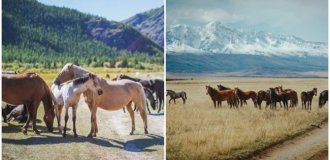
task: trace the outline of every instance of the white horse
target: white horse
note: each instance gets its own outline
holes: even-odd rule
[[[81,77],[65,83],[63,83],[59,85],[53,85],[52,87],[52,91],[56,99],[57,103],[55,107],[55,113],[57,118],[58,124],[59,132],[62,133],[61,125],[60,120],[61,122],[61,114],[63,106],[65,107],[65,124],[64,128],[63,137],[67,136],[66,135],[67,122],[69,117],[68,115],[68,111],[69,107],[72,107],[72,115],[73,127],[74,137],[77,137],[76,128],[75,121],[76,123],[76,115],[77,105],[80,99],[81,94],[86,91],[89,90],[96,93],[100,96],[103,92],[100,86],[100,80],[96,75],[92,74],[88,74],[88,76]]]
[[[84,91],[85,100],[91,112],[91,130],[88,136],[91,137],[95,137],[98,130],[96,116],[97,106],[105,110],[112,111],[121,109],[126,106],[126,108],[130,115],[132,124],[132,128],[130,134],[134,134],[135,129],[135,125],[134,112],[131,105],[132,101],[134,103],[140,112],[141,117],[144,123],[144,133],[148,135],[147,125],[146,102],[146,98],[143,87],[140,83],[128,80],[112,81],[107,82],[106,80],[101,78],[100,83],[102,90],[103,90],[103,94],[99,96],[95,96],[95,93],[88,91]],[[54,84],[58,84],[82,76],[82,75],[90,72],[78,66],[77,66],[70,63],[65,65],[59,74],[54,80]]]

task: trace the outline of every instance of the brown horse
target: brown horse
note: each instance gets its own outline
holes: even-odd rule
[[[313,88],[313,90],[309,91],[304,92],[306,91],[301,92],[301,96],[302,108],[303,109],[311,110],[311,106],[313,97],[314,95],[317,96],[317,88]],[[307,102],[307,107],[306,105]]]
[[[266,103],[266,107],[264,108],[267,108],[270,104],[270,91],[268,90],[266,91],[260,90],[257,95],[257,103],[259,107],[259,109],[261,109],[261,105],[264,100]]]
[[[32,126],[33,130],[36,134],[40,134],[36,127],[36,123],[37,111],[40,103],[42,100],[43,104],[45,113],[44,118],[43,118],[49,131],[52,132],[53,130],[53,121],[55,116],[54,112],[53,101],[56,105],[56,101],[52,93],[46,83],[41,77],[34,73],[29,73],[25,74],[2,74],[2,100],[8,103],[15,105],[23,104],[27,104],[28,119],[23,127],[22,133],[27,134],[28,125],[31,120],[33,121]]]
[[[238,96],[235,95],[234,101],[227,101],[227,104],[233,103],[231,104],[237,107],[238,107],[239,103],[239,101],[240,101]],[[233,92],[234,92],[234,90],[230,88],[220,85],[217,85],[219,91],[230,90]],[[217,103],[220,103],[221,106],[221,101]],[[246,104],[247,104],[245,100],[244,102]]]
[[[241,89],[237,88],[233,89],[235,90],[235,94],[238,96],[241,101],[241,108],[243,104],[242,101],[247,100],[251,98],[253,102],[255,107],[257,108],[257,96],[256,92],[252,91],[242,91]]]
[[[276,87],[281,91],[279,92],[282,92],[286,93],[288,100],[290,100],[290,107],[293,107],[297,106],[298,102],[298,97],[297,92],[291,89],[285,89],[284,91],[282,86],[278,86],[280,87]]]
[[[235,98],[235,96],[234,92],[230,91],[231,90],[220,91],[211,87],[208,85],[206,85],[206,89],[207,91],[206,95],[209,95],[212,101],[213,101],[214,107],[215,109],[216,107],[216,102],[219,101],[228,101],[233,102]],[[231,109],[233,107],[232,103],[229,103]],[[218,106],[219,108],[219,104],[218,102]],[[221,104],[220,102],[220,106],[221,108]]]

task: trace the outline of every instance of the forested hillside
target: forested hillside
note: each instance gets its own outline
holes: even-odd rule
[[[4,64],[9,63],[14,63],[21,64],[25,63],[32,64],[36,66],[42,66],[47,68],[61,66],[62,63],[70,62],[92,66],[102,66],[105,62],[113,66],[118,61],[122,61],[127,64],[137,65],[141,62],[163,64],[163,52],[160,47],[129,26],[119,22],[110,22],[103,18],[91,15],[81,13],[72,9],[44,5],[34,0],[2,0],[2,31],[3,49],[2,56]],[[98,36],[104,36],[107,38],[103,39]],[[102,33],[97,35],[92,33]],[[101,23],[106,25],[97,25]],[[92,22],[96,25],[92,26]],[[121,42],[120,45],[116,42]]]

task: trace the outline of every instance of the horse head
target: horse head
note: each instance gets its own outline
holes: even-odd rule
[[[89,78],[91,78],[93,82],[93,84],[96,90],[98,95],[102,95],[103,94],[103,90],[101,88],[100,82],[100,78],[95,75],[96,74],[89,73]]]
[[[313,88],[314,95],[317,96],[317,88]]]

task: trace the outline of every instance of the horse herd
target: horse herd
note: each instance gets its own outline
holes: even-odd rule
[[[206,95],[209,95],[213,103],[215,109],[221,107],[222,101],[227,101],[228,106],[232,108],[245,105],[247,104],[247,100],[251,99],[255,107],[261,109],[261,105],[263,101],[267,102],[265,108],[269,107],[275,110],[276,108],[276,104],[279,103],[282,109],[282,103],[284,108],[284,109],[288,110],[289,108],[294,107],[298,105],[298,96],[297,92],[291,89],[283,89],[283,86],[275,87],[265,91],[261,90],[257,92],[253,91],[244,91],[238,88],[231,89],[222,85],[217,85],[217,88],[214,88],[209,85],[206,85]],[[309,91],[305,91],[301,92],[300,96],[302,107],[302,109],[311,110],[313,96],[317,96],[317,88],[313,88],[313,89]],[[184,104],[186,100],[186,94],[184,91],[178,92],[171,90],[167,90],[167,95],[165,96],[170,96],[169,104],[173,98],[175,104],[175,99],[182,98]],[[328,90],[325,90],[320,93],[319,98],[319,106],[320,108],[325,105],[328,100]],[[290,104],[288,103],[290,100]]]
[[[53,122],[56,115],[58,124],[59,132],[66,136],[67,121],[69,120],[68,111],[69,107],[72,107],[72,116],[74,137],[77,137],[76,128],[76,112],[80,98],[82,94],[91,112],[91,129],[88,137],[95,137],[98,130],[96,119],[96,115],[97,107],[110,111],[117,110],[126,107],[131,118],[132,126],[130,134],[134,134],[135,128],[134,112],[132,108],[133,103],[139,112],[144,124],[144,133],[148,134],[146,107],[151,114],[148,106],[147,99],[150,103],[152,108],[156,110],[156,103],[158,103],[158,113],[163,109],[164,93],[164,81],[160,79],[143,80],[122,75],[118,76],[111,81],[107,81],[88,71],[76,65],[70,63],[65,65],[61,71],[54,80],[54,84],[49,88],[45,81],[38,75],[34,73],[26,73],[22,74],[6,72],[2,72],[2,101],[12,105],[10,109],[4,107],[3,112],[4,121],[7,120],[6,116],[11,110],[15,110],[17,105],[21,105],[27,114],[27,118],[22,130],[25,135],[29,124],[32,120],[32,129],[36,134],[40,134],[36,127],[37,110],[40,103],[43,103],[45,114],[43,119],[49,132],[53,132]],[[62,132],[61,119],[61,114],[63,107],[65,108],[64,127]],[[155,93],[156,98],[152,97]]]

